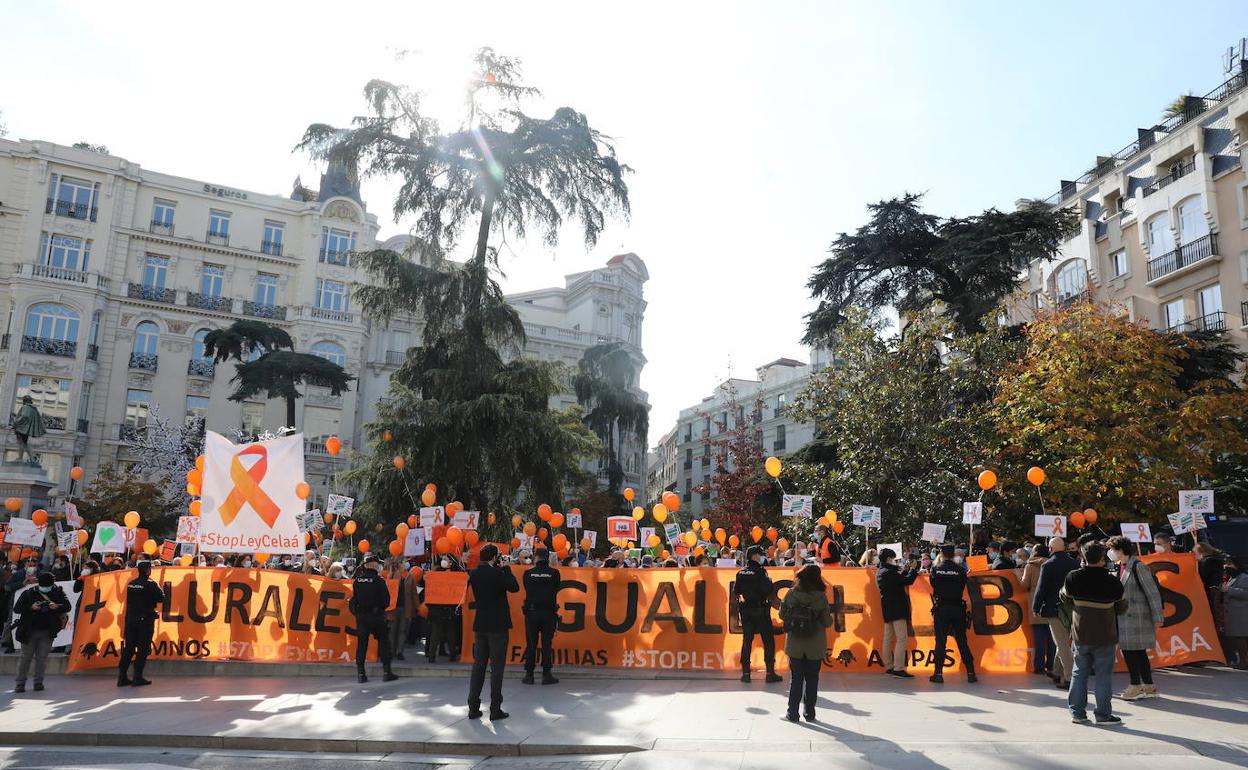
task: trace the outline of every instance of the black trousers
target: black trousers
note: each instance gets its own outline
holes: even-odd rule
[[[552,667],[553,653],[553,637],[555,633],[558,621],[557,614],[553,611],[536,611],[525,613],[525,626],[526,646],[524,654],[524,668],[527,674],[532,674],[535,670],[537,654],[537,647],[540,640],[541,646],[541,665],[544,673],[549,673]]]
[[[974,672],[974,658],[967,639],[967,627],[965,609],[960,604],[950,606],[938,606],[933,608],[933,615],[936,639],[935,662],[935,675],[941,675],[947,648],[947,636],[952,635],[955,640],[964,666],[968,674]]]
[[[770,607],[753,608],[749,607],[739,607],[742,630],[741,666],[744,672],[748,672],[750,668],[751,651],[755,635],[760,637],[764,653],[765,666],[768,672],[774,671],[775,663],[775,648],[774,629],[771,622]]]
[[[487,663],[490,668],[490,699],[491,709],[499,709],[502,703],[502,688],[509,632],[503,631],[494,633],[483,633],[479,632],[474,634],[473,653],[474,661],[471,673],[468,701],[469,708],[478,709],[481,703],[481,693],[484,685]]]
[[[436,658],[440,654],[442,645],[446,646],[447,654],[452,657],[457,657],[460,651],[459,644],[459,637],[455,629],[457,619],[452,608],[439,607],[436,611],[431,609],[428,621],[428,636],[426,646],[426,656],[431,659]]]
[[[120,655],[118,675],[120,679],[127,678],[132,661],[134,665],[134,679],[142,678],[144,667],[151,650],[154,631],[154,619],[145,621],[126,622],[123,631],[123,643]]]
[[[363,673],[368,648],[369,636],[376,637],[378,646],[378,651],[384,670],[390,671],[392,653],[390,645],[388,624],[383,612],[357,614],[356,621],[357,650],[356,655],[357,669]]]
[[[1122,654],[1128,670],[1131,685],[1153,685],[1151,666],[1146,650],[1130,650],[1122,649]]]
[[[813,716],[815,712],[815,706],[818,696],[818,685],[822,659],[809,659],[804,658],[790,658],[791,681],[788,702],[788,716],[797,717],[799,703],[804,704],[804,715]]]

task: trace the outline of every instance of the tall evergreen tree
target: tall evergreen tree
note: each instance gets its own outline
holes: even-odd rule
[[[578,370],[572,381],[579,403],[587,409],[584,420],[601,441],[608,474],[608,491],[613,495],[619,493],[624,477],[623,465],[620,461],[620,448],[626,436],[635,437],[641,447],[645,447],[648,428],[648,406],[640,397],[633,385],[637,373],[633,358],[624,344],[616,342],[597,345],[586,350],[578,364]]]

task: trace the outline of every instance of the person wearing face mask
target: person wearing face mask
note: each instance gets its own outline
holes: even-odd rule
[[[885,548],[880,553],[880,566],[875,578],[881,597],[881,606],[884,625],[884,635],[882,654],[885,673],[904,678],[914,678],[905,669],[911,606],[907,588],[918,578],[918,572],[910,569],[902,570],[896,562],[896,557],[893,549]]]
[[[1032,610],[1035,617],[1044,619],[1048,624],[1055,648],[1055,659],[1050,677],[1059,689],[1068,689],[1073,671],[1073,653],[1069,628],[1059,616],[1060,592],[1067,576],[1079,567],[1079,561],[1068,552],[1065,540],[1060,537],[1052,537],[1048,544],[1051,555],[1040,567],[1040,573],[1032,594]]]
[[[144,686],[152,683],[143,677],[143,670],[151,649],[155,623],[158,616],[158,607],[164,602],[164,593],[158,584],[151,579],[151,562],[141,561],[136,564],[137,576],[127,584],[123,632],[123,643],[119,663],[117,686]],[[128,676],[132,660],[134,664],[134,677]]]
[[[557,596],[561,582],[560,571],[549,565],[549,550],[542,548],[535,551],[536,564],[524,572],[523,579],[525,598],[522,606],[525,622],[524,684],[533,684],[537,657],[539,640],[541,645],[542,678],[541,683],[545,685],[557,684],[559,680],[552,675],[553,639],[558,624],[558,609]]]
[[[16,600],[13,610],[20,617],[15,628],[15,637],[22,647],[17,669],[14,693],[25,693],[26,680],[33,662],[33,682],[35,691],[44,691],[44,677],[47,659],[54,638],[67,621],[70,604],[62,589],[56,585],[53,573],[45,572],[36,577],[37,585],[24,591]]]
[[[1000,544],[998,553],[995,559],[990,556],[991,569],[998,570],[1014,569],[1017,565],[1014,556],[1019,547],[1016,543],[1009,541],[1005,541]]]
[[[356,618],[356,629],[357,647],[356,653],[357,679],[360,684],[368,682],[365,667],[369,637],[376,637],[379,657],[383,667],[383,681],[388,682],[398,678],[391,669],[390,635],[385,613],[390,604],[390,593],[385,581],[379,573],[381,562],[376,555],[370,553],[365,557],[363,567],[356,572],[353,581],[353,594],[348,606]]]
[[[742,633],[742,644],[740,657],[742,672],[741,682],[751,682],[751,657],[753,640],[756,635],[760,637],[763,649],[767,683],[775,683],[783,681],[775,672],[775,643],[771,612],[773,585],[763,565],[766,551],[760,546],[754,545],[747,550],[747,565],[737,573],[733,586],[733,596],[736,602]]]
[[[68,561],[64,556],[57,556],[54,560],[52,569],[52,573],[55,581],[61,582],[70,580],[71,576]]]
[[[932,610],[936,640],[934,674],[928,679],[934,683],[944,683],[942,675],[947,648],[947,638],[950,634],[954,636],[963,665],[966,669],[968,682],[977,682],[973,656],[967,640],[968,615],[965,595],[968,582],[967,570],[963,565],[953,562],[955,547],[949,543],[941,546],[941,559],[932,569],[930,577],[933,605]]]
[[[16,596],[23,586],[33,585],[38,580],[38,559],[30,558],[24,564],[16,566],[4,586],[6,607],[9,611],[7,621],[4,626],[3,648],[6,653],[14,652],[13,636],[14,614],[13,607]]]
[[[1116,565],[1127,603],[1126,612],[1118,616],[1118,643],[1130,677],[1130,685],[1121,696],[1125,701],[1158,696],[1157,687],[1153,684],[1151,668],[1147,652],[1156,646],[1156,629],[1164,622],[1163,603],[1158,583],[1150,568],[1138,559],[1136,543],[1118,535],[1109,540],[1108,560]]]
[[[426,644],[426,658],[429,663],[436,663],[438,654],[445,651],[450,661],[455,662],[459,656],[459,635],[456,631],[457,605],[428,604],[428,634]],[[458,564],[447,555],[443,554],[435,564],[437,570],[448,571],[461,571]]]
[[[1173,552],[1173,539],[1170,535],[1163,533],[1156,533],[1153,539],[1154,553],[1161,554]]]

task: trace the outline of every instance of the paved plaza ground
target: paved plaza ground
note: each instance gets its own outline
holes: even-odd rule
[[[49,676],[47,692],[0,695],[0,745],[17,747],[0,756],[0,767],[174,767],[283,766],[282,752],[318,752],[297,765],[312,769],[342,754],[330,767],[349,768],[364,761],[372,767],[541,768],[584,770],[783,768],[814,761],[818,767],[875,768],[1102,768],[1127,762],[1132,768],[1248,767],[1248,674],[1214,666],[1158,672],[1162,699],[1115,703],[1124,727],[1072,726],[1064,706],[1064,694],[1039,676],[986,674],[976,686],[955,675],[942,687],[920,678],[904,681],[878,674],[823,674],[818,724],[782,722],[787,685],[742,684],[724,677],[689,679],[567,678],[559,686],[527,686],[509,678],[504,689],[511,718],[497,723],[467,720],[463,676],[405,677],[397,682],[357,685],[350,677],[161,676],[147,689],[117,688],[109,676]],[[59,751],[50,765],[37,746],[98,747],[88,753]],[[162,747],[165,751],[131,753],[136,746]],[[124,754],[126,763],[107,764]]]

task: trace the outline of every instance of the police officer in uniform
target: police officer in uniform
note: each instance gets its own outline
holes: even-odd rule
[[[143,670],[151,648],[158,608],[164,601],[163,591],[150,577],[152,565],[150,561],[144,560],[136,563],[137,575],[127,586],[124,620],[123,643],[119,661],[118,686],[144,686],[152,683],[143,677]],[[134,677],[128,676],[132,660],[134,664]]]
[[[539,638],[541,643],[542,685],[558,684],[559,680],[552,675],[553,639],[558,620],[557,595],[561,580],[559,571],[549,565],[549,549],[540,548],[534,552],[535,564],[523,574],[525,600],[522,606],[525,620],[526,646],[524,657],[525,674],[522,681],[526,684],[533,684]]]
[[[967,671],[968,682],[975,683],[977,679],[974,669],[974,659],[967,640],[968,616],[967,604],[964,598],[968,582],[967,567],[954,561],[955,547],[951,544],[944,544],[941,548],[941,556],[939,562],[931,568],[930,581],[933,593],[933,615],[936,639],[935,672],[930,678],[931,683],[944,683],[942,674],[947,645],[947,638],[951,633],[954,637],[963,663]]]
[[[769,683],[781,682],[782,678],[775,673],[775,645],[770,603],[773,591],[773,585],[762,564],[766,554],[762,547],[755,545],[747,549],[747,565],[736,574],[733,591],[737,604],[742,632],[741,662],[743,671],[741,682],[751,682],[750,661],[753,641],[755,634],[761,637],[767,674],[765,681]]]
[[[390,603],[389,589],[379,573],[381,560],[373,553],[365,557],[363,566],[355,572],[353,583],[353,595],[349,606],[356,617],[357,650],[356,655],[358,682],[363,683],[368,682],[365,671],[365,662],[370,635],[376,637],[379,656],[383,666],[383,682],[395,681],[398,677],[391,670],[391,653],[388,628],[385,612]]]

